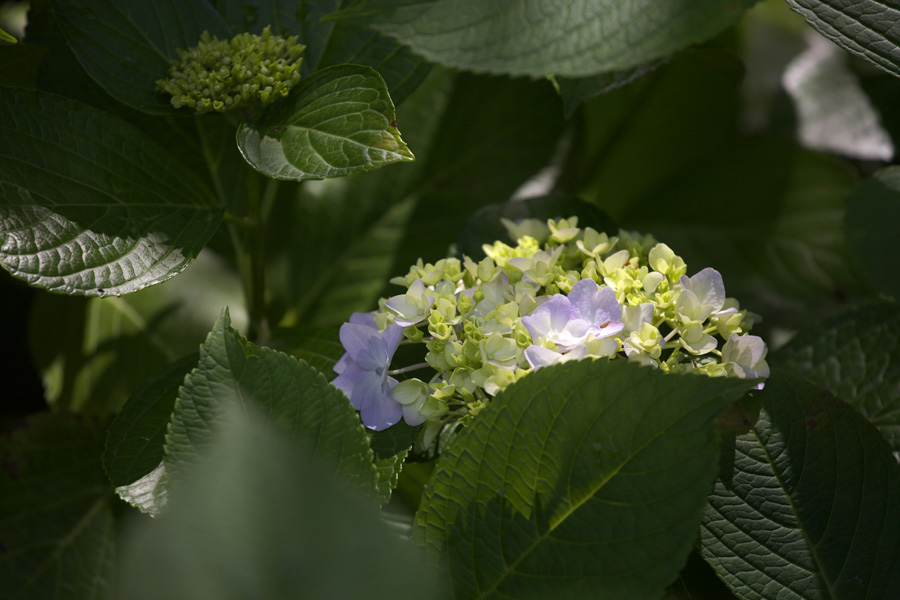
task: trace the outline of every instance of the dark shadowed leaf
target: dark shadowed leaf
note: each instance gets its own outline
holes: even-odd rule
[[[895,451],[900,451],[900,307],[894,302],[880,302],[863,305],[819,323],[797,335],[772,358],[772,364],[810,380],[856,408],[875,425]]]
[[[136,2],[128,0],[52,0],[53,12],[70,47],[87,73],[115,99],[141,111],[157,114],[174,111],[169,96],[156,92],[156,81],[165,77],[171,61],[178,58],[177,50],[190,48],[198,43],[202,32],[207,31],[220,38],[231,37],[226,24],[207,0],[155,0],[151,2]]]
[[[13,431],[0,437],[0,597],[6,599],[65,598],[75,600],[103,600],[110,598],[115,565],[116,529],[114,519],[114,505],[117,501],[104,475],[99,460],[105,434],[105,423],[65,415],[45,413],[26,419]]]
[[[854,271],[874,290],[900,299],[900,263],[897,259],[897,225],[900,221],[900,167],[888,167],[859,184],[847,201],[847,213],[845,223],[847,242],[847,253]]]
[[[852,408],[801,378],[775,372],[762,393],[763,404],[759,418],[748,433],[732,436],[723,449],[722,469],[705,512],[701,530],[702,554],[739,597],[747,599],[800,598],[860,599],[893,597],[900,583],[900,471],[886,443],[871,424]]]

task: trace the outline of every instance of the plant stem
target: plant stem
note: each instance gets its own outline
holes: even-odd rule
[[[265,224],[262,211],[264,201],[261,197],[259,177],[255,173],[247,178],[248,219],[250,226],[247,232],[247,250],[250,254],[248,263],[249,277],[245,277],[245,285],[250,286],[246,290],[249,320],[248,338],[256,342],[263,342],[267,340],[270,333],[266,314],[265,297]],[[267,203],[271,204],[270,196],[275,196],[270,192],[272,180],[266,188]]]

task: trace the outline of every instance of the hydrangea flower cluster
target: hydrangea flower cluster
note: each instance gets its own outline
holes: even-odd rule
[[[171,102],[176,109],[185,106],[198,113],[231,111],[255,104],[265,106],[286,95],[300,79],[300,56],[306,46],[298,44],[298,37],[293,36],[286,39],[271,33],[270,27],[266,27],[259,36],[243,32],[230,40],[220,40],[204,31],[197,46],[187,50],[178,50],[179,59],[173,62],[168,72],[168,78],[157,81],[157,90],[173,95]]]
[[[628,360],[672,373],[693,372],[715,377],[767,378],[766,346],[760,337],[747,334],[756,318],[726,296],[721,274],[708,267],[688,277],[686,263],[666,245],[647,235],[620,230],[616,236],[577,226],[577,217],[561,220],[504,222],[517,244],[514,248],[502,242],[484,246],[484,260],[446,258],[429,265],[419,260],[406,275],[390,281],[406,288],[404,293],[382,300],[376,313],[357,313],[341,328],[340,337],[346,353],[336,366],[335,385],[347,394],[367,427],[380,431],[402,420],[413,427],[425,423],[418,449],[428,448],[444,425],[470,420],[499,392],[533,371],[565,361],[602,358]],[[401,343],[425,344],[425,363],[391,370],[393,354]],[[394,376],[412,372],[429,374],[398,381]]]

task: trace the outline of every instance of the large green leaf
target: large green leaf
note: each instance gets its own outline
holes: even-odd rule
[[[166,435],[166,471],[174,478],[180,477],[199,459],[203,449],[209,445],[227,410],[233,406],[258,409],[290,436],[309,446],[317,456],[326,461],[346,479],[354,481],[361,489],[374,493],[375,477],[372,451],[360,420],[347,398],[308,364],[269,348],[255,346],[239,335],[230,325],[227,310],[218,320],[200,350],[200,358],[197,368],[189,374],[180,390]]]
[[[747,433],[734,436],[730,447],[725,446],[721,476],[717,481],[704,516],[701,534],[703,555],[741,599],[796,598],[891,598],[900,586],[900,471],[883,439],[863,417],[846,404],[800,378],[775,372],[763,392],[760,416]]]
[[[305,77],[327,66],[348,63],[362,64],[375,68],[384,79],[395,103],[399,104],[422,83],[430,69],[430,64],[394,40],[357,24],[322,20],[325,16],[338,10],[345,4],[344,0],[214,0],[214,3],[234,30],[258,33],[267,25],[271,25],[274,32],[284,36],[297,35],[306,48],[301,68]]]
[[[365,17],[373,28],[400,41],[431,61],[452,67],[480,72],[540,77],[549,73],[571,77],[583,77],[605,72],[629,69],[666,56],[689,45],[706,40],[736,21],[756,0],[671,0],[663,4],[650,0],[493,0],[372,0],[365,4]]]
[[[900,307],[894,302],[878,302],[861,306],[816,324],[797,335],[772,358],[772,364],[808,379],[855,407],[878,428],[895,451],[900,451]]]
[[[196,46],[204,29],[221,38],[229,37],[228,27],[207,0],[166,0],[150,2],[137,2],[126,0],[52,0],[53,11],[70,47],[87,73],[114,98],[138,110],[158,114],[174,111],[167,96],[156,91],[156,81],[165,77],[171,60],[178,59],[177,50]]]
[[[222,214],[206,184],[135,128],[85,105],[45,93],[0,87],[0,253],[3,268],[32,285],[60,293],[100,296],[133,292],[177,275],[196,257],[215,230]]]
[[[847,253],[854,271],[873,289],[900,299],[900,263],[896,259],[897,246],[896,225],[900,220],[900,167],[893,166],[885,169],[859,184],[847,201],[847,212],[845,224],[847,240]]]
[[[791,7],[803,16],[815,28],[826,37],[850,52],[865,59],[892,74],[900,76],[900,33],[895,26],[900,18],[900,8],[894,0],[787,0]]]
[[[27,419],[14,431],[0,437],[0,583],[0,598],[9,599],[65,598],[75,600],[100,600],[109,598],[113,579],[116,535],[114,519],[115,499],[98,461],[105,433],[104,423],[45,413]]]
[[[842,161],[765,138],[735,146],[679,175],[620,221],[624,227],[651,232],[684,258],[691,274],[709,265],[722,273],[727,294],[738,299],[742,306],[763,316],[762,327],[779,326],[794,330],[810,325],[860,289],[849,268],[844,250],[843,219],[845,202],[855,183],[855,176]]]
[[[124,537],[122,548],[122,571],[116,597],[140,600],[166,598],[174,600],[234,600],[250,598],[346,598],[427,600],[436,597],[434,576],[408,542],[391,533],[370,504],[352,496],[302,447],[290,444],[273,430],[260,424],[256,409],[250,411],[253,420],[232,409],[202,460],[185,481],[172,487],[169,509],[162,520],[140,523]]]
[[[288,98],[266,111],[260,121],[242,123],[237,135],[238,146],[248,163],[263,174],[276,179],[300,180],[333,178],[378,168],[398,161],[410,161],[414,158],[396,128],[394,107],[383,80],[375,70],[361,65],[339,65],[324,69],[301,81]]]
[[[223,305],[242,306],[242,297],[237,277],[213,254],[204,251],[183,276],[125,297],[73,298],[44,294],[38,296],[32,310],[30,325],[30,343],[36,365],[42,373],[47,401],[57,409],[83,413],[111,414],[117,411],[145,379],[164,366],[196,350],[208,333],[213,317]],[[233,312],[237,327],[244,327],[247,320],[245,310],[237,307]]]
[[[448,451],[440,457],[416,517],[416,536],[433,556],[445,556],[457,597],[574,598],[657,598],[681,569],[691,548],[718,460],[716,417],[753,384],[739,379],[714,379],[693,375],[668,375],[621,361],[580,361],[541,369],[506,389],[451,443]]]

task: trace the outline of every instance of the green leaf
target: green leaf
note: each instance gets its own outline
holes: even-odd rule
[[[319,373],[302,361],[268,348],[253,345],[231,328],[227,310],[218,320],[200,350],[200,359],[196,369],[189,374],[180,390],[166,435],[166,471],[171,478],[182,477],[187,469],[199,460],[201,453],[210,443],[227,410],[236,405],[248,410],[251,405],[258,409],[292,438],[307,444],[317,457],[330,463],[342,477],[355,483],[359,488],[371,492],[376,488],[372,453],[363,426],[348,399]]]
[[[480,72],[541,77],[549,73],[569,77],[582,77],[634,68],[710,38],[738,20],[756,0],[671,0],[662,11],[654,0],[524,0],[400,0],[371,0],[366,6],[365,19],[378,31],[396,39],[427,59],[450,67]]]
[[[408,542],[391,533],[370,503],[352,496],[301,446],[290,444],[273,430],[260,424],[257,410],[250,410],[251,419],[233,409],[228,411],[202,460],[184,481],[172,486],[169,508],[164,519],[138,524],[122,541],[122,569],[116,597],[137,600],[168,598],[175,600],[234,600],[252,598],[365,598],[374,600],[427,599],[436,597],[434,577]]]
[[[274,32],[283,36],[296,35],[306,47],[301,68],[304,78],[328,66],[349,63],[371,66],[383,77],[394,102],[398,105],[422,83],[432,66],[426,61],[395,41],[360,25],[343,22],[324,21],[323,17],[338,10],[344,0],[215,0],[214,3],[235,31],[248,31],[259,34],[266,25],[271,25]]]
[[[793,9],[799,13],[820,33],[846,50],[897,76],[900,76],[900,33],[895,25],[900,19],[900,8],[891,0],[787,0]]]
[[[100,600],[109,598],[113,579],[116,535],[113,511],[115,499],[98,461],[105,433],[105,424],[71,416],[44,413],[27,419],[14,431],[0,437],[0,579],[3,599],[65,598],[75,600]]]
[[[342,177],[353,173],[375,169],[396,162],[414,159],[395,126],[395,111],[384,82],[375,70],[359,65],[339,65],[322,70],[302,80],[289,97],[266,111],[259,122],[243,122],[238,131],[237,140],[239,149],[249,164],[263,174],[276,179],[300,180]]]
[[[620,220],[624,227],[651,232],[685,259],[690,274],[708,266],[716,269],[723,275],[727,295],[738,299],[743,307],[763,316],[762,327],[780,326],[793,331],[813,323],[860,288],[848,266],[844,250],[843,219],[845,202],[856,180],[852,171],[841,161],[774,140],[762,138],[737,145],[670,180],[667,185]]]
[[[206,0],[166,0],[150,2],[135,2],[127,0],[52,0],[53,13],[70,47],[87,73],[111,95],[119,101],[144,112],[162,114],[174,111],[167,96],[156,91],[156,81],[165,77],[171,61],[178,58],[177,50],[195,46],[204,30],[221,38],[231,37],[227,27],[221,17]]]
[[[571,78],[561,77],[555,78],[556,86],[563,101],[564,111],[566,118],[571,118],[577,108],[588,99],[604,94],[624,86],[657,69],[664,61],[660,60],[637,66],[626,70],[610,72],[583,78]]]
[[[395,455],[376,460],[375,462],[377,495],[381,504],[386,504],[391,500],[392,491],[396,488],[409,448]]]
[[[100,296],[126,294],[169,279],[183,270],[198,254],[215,230],[222,214],[206,184],[136,129],[119,120],[74,101],[39,92],[0,87],[0,253],[3,268],[32,285],[60,293]]]
[[[199,361],[195,353],[167,365],[147,379],[128,400],[109,429],[102,459],[104,469],[112,484],[117,487],[133,483],[156,468],[164,457],[164,445],[166,429],[175,404],[179,388],[187,375]]]
[[[873,289],[900,299],[900,265],[896,259],[896,223],[900,221],[900,167],[893,166],[882,170],[859,184],[848,199],[845,226],[847,241],[847,254],[854,271]]]
[[[456,242],[473,213],[485,205],[504,201],[550,161],[564,124],[559,97],[549,83],[469,75],[461,75],[457,80],[445,112],[433,137],[421,172],[406,194],[416,205],[406,224],[406,230],[390,275],[405,274],[418,258],[432,262],[447,256],[450,245]]]
[[[14,46],[4,47],[0,46],[0,86],[8,86],[30,88],[34,88],[39,69],[42,61],[48,50],[46,47],[36,44],[18,44]]]
[[[74,298],[43,294],[36,297],[30,320],[30,343],[35,363],[42,375],[47,401],[57,409],[88,414],[111,414],[116,412],[142,383],[156,371],[190,353],[195,353],[209,332],[211,317],[225,304],[240,307],[244,303],[237,277],[211,252],[203,252],[183,276],[124,297]],[[245,327],[247,320],[245,310],[238,309],[233,312],[237,327]]]
[[[676,576],[690,552],[718,460],[716,417],[755,382],[744,380],[668,374],[620,361],[576,361],[542,369],[524,378],[498,395],[456,439],[440,458],[417,515],[415,535],[433,557],[445,555],[457,597],[657,598]]]
[[[879,302],[863,305],[828,319],[798,334],[772,357],[772,364],[812,381],[853,406],[875,425],[895,451],[900,451],[900,307],[894,302]]]
[[[305,362],[321,373],[330,381],[337,375],[333,370],[334,366],[345,352],[344,348],[339,339],[339,332],[337,328],[299,326],[280,329],[273,331],[268,346],[290,355]]]
[[[760,416],[748,433],[734,436],[732,443],[723,448],[723,466],[704,516],[701,535],[702,553],[736,594],[745,599],[794,598],[890,598],[900,586],[900,471],[883,439],[871,425],[851,407],[804,380],[774,371],[762,394],[763,405]]]
[[[739,88],[745,70],[735,52],[713,49],[687,50],[652,73],[586,103],[575,122],[577,132],[567,167],[559,178],[562,185],[620,221],[631,207],[643,214],[644,203],[667,191],[672,178],[691,168],[703,172],[702,179],[708,179],[707,166],[735,137],[740,105]]]
[[[0,28],[0,46],[6,45],[8,44],[13,45],[18,43],[18,40],[13,36],[4,30]]]

